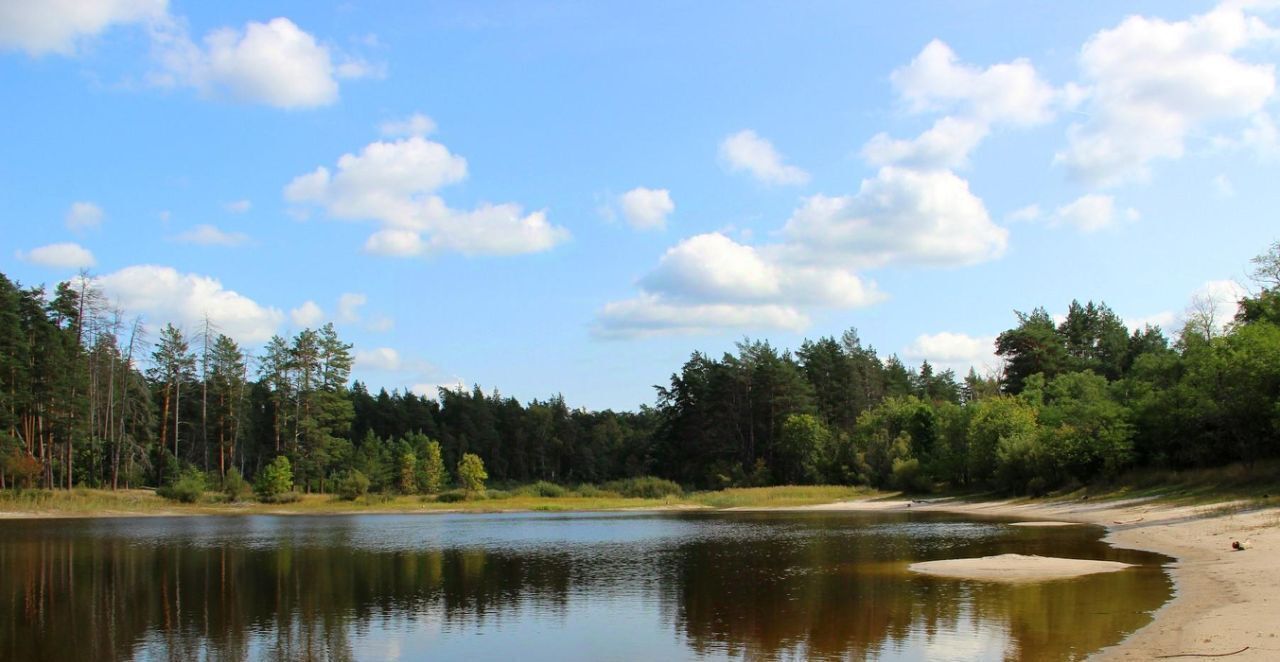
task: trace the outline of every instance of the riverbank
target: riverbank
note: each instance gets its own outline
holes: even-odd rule
[[[1095,524],[1107,527],[1106,541],[1118,546],[1161,553],[1178,559],[1170,568],[1177,585],[1177,596],[1157,613],[1154,621],[1119,644],[1095,654],[1096,660],[1143,660],[1179,656],[1198,657],[1230,654],[1231,660],[1271,660],[1280,658],[1280,574],[1276,574],[1276,554],[1280,547],[1280,499],[1267,499],[1278,503],[1239,502],[1187,505],[1150,498],[1113,500],[1045,500],[991,501],[936,500],[925,502],[898,500],[871,500],[798,508],[802,510],[926,510]],[[1236,540],[1249,547],[1239,552],[1231,547]]]

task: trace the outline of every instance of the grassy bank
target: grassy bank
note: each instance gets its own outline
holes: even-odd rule
[[[492,490],[458,501],[440,501],[435,498],[412,495],[371,495],[352,500],[343,500],[331,495],[309,494],[292,503],[272,504],[254,501],[228,502],[219,494],[209,491],[199,503],[188,504],[162,498],[149,489],[101,490],[92,489],[0,491],[0,517],[54,517],[146,515],[247,514],[333,514],[371,512],[458,512],[545,511],[605,511],[610,510],[790,506],[807,505],[872,496],[876,493],[865,488],[838,486],[780,486],[764,488],[747,488],[664,496],[655,498],[629,497],[597,490],[587,490],[588,496],[567,489],[557,496],[543,496],[533,489]]]

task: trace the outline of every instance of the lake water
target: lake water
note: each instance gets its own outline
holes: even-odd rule
[[[0,660],[466,659],[518,660],[841,659],[929,660],[1078,659],[1145,625],[1173,592],[1162,556],[1105,546],[1098,527],[1024,528],[1003,521],[936,513],[694,513],[266,516],[0,521]],[[909,562],[1010,552],[1125,561],[1139,567],[1077,579],[1013,586],[925,577],[906,571]]]

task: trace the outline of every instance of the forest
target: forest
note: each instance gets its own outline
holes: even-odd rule
[[[435,397],[368,387],[350,378],[354,355],[331,324],[272,339],[254,356],[207,321],[194,330],[165,325],[150,339],[143,319],[125,319],[84,276],[47,289],[0,280],[0,489],[170,487],[186,478],[213,489],[251,480],[266,492],[359,490],[392,493],[431,493],[486,478],[504,486],[542,481],[573,486],[653,475],[698,489],[785,484],[842,484],[917,491],[978,488],[1033,495],[1115,477],[1138,467],[1180,469],[1256,463],[1280,455],[1280,247],[1279,241],[1252,261],[1252,288],[1231,320],[1215,319],[1212,305],[1193,306],[1175,334],[1154,326],[1131,331],[1105,303],[1071,301],[1065,317],[1056,321],[1043,307],[1014,314],[1015,324],[996,338],[999,374],[957,374],[924,363],[915,369],[862,343],[855,329],[783,350],[761,340],[744,340],[719,358],[695,352],[656,393],[654,402],[630,413],[572,408],[560,395],[524,403],[494,391],[440,389]]]

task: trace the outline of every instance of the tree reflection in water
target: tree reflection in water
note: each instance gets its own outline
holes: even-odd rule
[[[1113,643],[1145,623],[1172,592],[1158,556],[1108,548],[1097,540],[1100,531],[1083,527],[1034,530],[940,515],[802,515],[774,514],[623,516],[397,516],[95,520],[0,523],[0,658],[13,660],[210,659],[360,659],[389,656],[372,648],[393,637],[405,658],[470,651],[522,659],[589,657],[573,646],[594,640],[595,650],[633,657],[680,644],[685,656],[850,658],[919,656],[924,651],[950,651],[958,657],[1073,659]],[[1130,570],[1067,581],[1011,586],[914,576],[905,570],[911,561],[1009,552],[1115,559],[1143,565]],[[549,640],[526,636],[539,628],[556,630]]]

